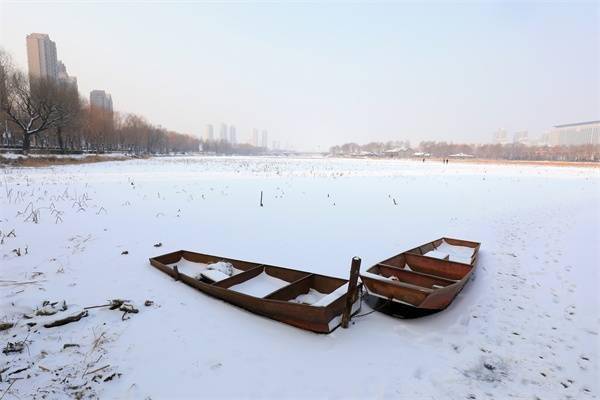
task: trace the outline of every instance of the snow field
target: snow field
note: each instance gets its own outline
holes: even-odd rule
[[[16,325],[0,332],[0,346],[18,342],[27,344],[21,352],[0,353],[1,391],[7,398],[59,398],[81,394],[94,398],[193,398],[198,396],[240,398],[527,398],[598,398],[600,303],[597,287],[600,261],[600,177],[597,169],[370,160],[181,157],[40,168],[4,168],[0,182],[0,321]],[[352,256],[362,257],[361,271],[390,256],[443,236],[482,242],[476,274],[446,311],[423,318],[403,321],[376,312],[354,320],[349,329],[338,329],[329,335],[318,335],[266,319],[214,299],[173,280],[149,265],[148,257],[183,249],[347,278]],[[92,308],[82,320],[59,327],[45,329],[42,324],[112,299],[128,299],[140,312],[133,315],[106,307]],[[24,317],[49,302],[66,302],[68,309],[49,316]],[[260,190],[264,192],[264,207],[259,207]]]

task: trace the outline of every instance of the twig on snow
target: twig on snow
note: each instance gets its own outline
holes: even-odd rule
[[[91,371],[87,372],[82,376],[84,376],[98,372],[107,368],[110,367],[110,364],[108,364],[104,366]]]
[[[18,379],[14,379],[3,393],[1,397],[0,395],[0,400],[1,400],[5,397],[6,393],[10,390],[13,385],[17,380]]]

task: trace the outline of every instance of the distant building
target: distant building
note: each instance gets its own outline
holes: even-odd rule
[[[219,139],[223,141],[228,141],[228,129],[227,124],[223,123],[222,122],[220,129],[220,135]]]
[[[32,33],[26,36],[26,41],[28,64],[29,79],[43,79],[55,82],[63,82],[72,85],[77,90],[77,78],[68,75],[67,70],[63,62],[57,59],[57,51],[55,42],[50,39],[48,34],[38,33]]]
[[[550,131],[546,131],[542,133],[539,138],[536,142],[535,144],[541,146],[548,146],[550,141]]]
[[[529,144],[529,140],[528,133],[527,131],[518,131],[520,132],[515,132],[513,136],[513,143],[517,144],[525,144],[523,145]]]
[[[58,62],[57,57],[56,44],[50,39],[48,34],[37,33],[33,33],[26,36],[26,41],[29,75],[30,79],[49,79],[55,81],[58,77]]]
[[[62,61],[58,61],[57,66],[57,78],[63,80],[67,80],[69,76],[68,75],[66,68],[66,67]]]
[[[113,111],[113,104],[111,95],[103,90],[92,90],[90,93],[90,107],[93,109],[97,109],[105,111],[112,113]]]
[[[492,140],[494,144],[507,144],[509,143],[508,134],[506,130],[504,129],[499,129],[498,131],[494,132],[492,136]]]
[[[410,155],[410,151],[411,150],[406,147],[398,147],[390,149],[384,150],[383,155],[387,157],[395,158],[400,157],[406,157]]]
[[[260,147],[268,148],[268,132],[265,130],[263,130],[261,136],[261,140]]]
[[[251,145],[258,147],[259,145],[259,133],[258,129],[254,128],[253,130],[251,142]]]
[[[600,144],[600,121],[591,121],[587,122],[584,122],[560,125],[556,125],[550,132],[548,136],[548,143],[550,146],[565,145],[575,145]]]
[[[235,144],[237,143],[237,139],[236,130],[235,126],[231,125],[229,128],[229,140],[231,144]]]
[[[77,78],[73,76],[68,75],[66,67],[62,61],[58,61],[58,68],[57,77],[59,81],[73,86],[75,90],[78,90]]]
[[[206,127],[205,139],[209,141],[214,141],[214,128],[212,124],[207,124]]]

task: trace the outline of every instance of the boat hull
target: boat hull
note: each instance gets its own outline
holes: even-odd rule
[[[366,297],[367,303],[377,310],[392,315],[404,318],[413,318],[430,314],[443,310],[449,306],[466,284],[475,270],[477,262],[480,243],[448,238],[442,238],[387,259],[369,268],[366,273],[361,274],[361,279],[366,289]],[[445,241],[455,246],[469,247],[473,249],[473,254],[464,262],[452,261],[448,259],[438,259],[426,255]]]
[[[189,260],[196,258],[202,261],[211,260],[225,260],[221,257],[183,251],[179,251],[150,259],[150,264],[159,270],[177,280],[206,294],[256,314],[303,329],[319,333],[329,333],[339,326],[344,309],[347,296],[346,292],[327,306],[319,307],[295,303],[285,300],[279,300],[275,298],[259,298],[229,289],[227,287],[243,281],[250,275],[256,275],[265,270],[279,273],[283,275],[288,274],[300,273],[301,278],[291,282],[289,286],[301,284],[303,280],[310,279],[334,280],[343,284],[344,280],[292,269],[272,266],[236,260],[224,259],[236,263],[245,263],[248,269],[240,274],[220,282],[212,283],[207,283],[177,271],[168,265],[177,262],[183,257]],[[352,315],[360,310],[360,298],[353,304]],[[264,297],[281,297],[276,293]],[[283,288],[276,292],[283,293]]]

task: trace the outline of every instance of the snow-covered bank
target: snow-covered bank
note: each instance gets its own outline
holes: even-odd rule
[[[90,153],[76,154],[27,154],[27,155],[15,153],[0,153],[0,167],[12,166],[15,167],[31,167],[35,168],[60,165],[93,163],[111,161],[121,161],[129,159],[135,156],[123,153],[108,153],[94,154]]]
[[[24,340],[28,346],[19,353],[0,354],[1,371],[0,396],[17,376],[6,397],[49,394],[50,398],[82,392],[102,397],[155,398],[199,397],[444,398],[593,398],[598,396],[600,309],[598,290],[600,255],[600,178],[598,170],[563,167],[424,163],[407,161],[229,158],[190,157],[124,161],[37,169],[6,168],[0,180],[0,281],[0,322],[16,322],[16,326],[0,333],[0,346]],[[148,265],[148,257],[181,249],[191,250],[346,277],[352,255],[362,256],[364,269],[378,261],[444,235],[482,242],[478,272],[447,311],[418,320],[399,320],[377,313],[356,319],[351,328],[320,336],[262,318],[211,298],[170,279]],[[44,321],[116,298],[129,299],[140,311],[123,320],[123,312],[106,308],[88,309],[88,316],[59,328],[42,328]],[[31,313],[45,301],[58,302],[65,300],[68,308],[30,328],[22,315]],[[264,207],[259,207],[260,190],[264,192]]]

